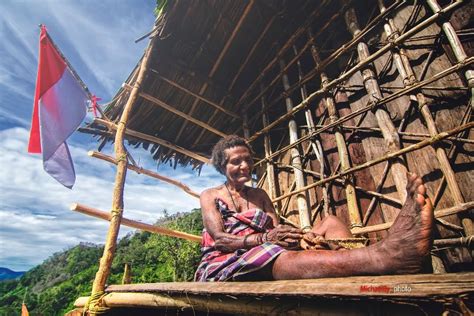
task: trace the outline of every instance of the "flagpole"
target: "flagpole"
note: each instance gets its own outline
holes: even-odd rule
[[[78,82],[87,94],[90,100],[92,101],[93,94],[90,91],[87,86],[80,77],[76,71],[73,67],[69,62],[62,52],[50,36],[48,32],[44,32],[53,46],[67,65],[71,72],[73,76]],[[104,118],[108,119],[105,115],[102,110],[98,105],[97,108],[99,112]],[[39,24],[40,29],[41,28],[46,26],[43,24]]]
[[[110,223],[102,256],[99,263],[99,268],[95,276],[90,297],[88,302],[85,307],[90,315],[96,315],[104,311],[101,299],[105,292],[105,285],[110,273],[110,270],[116,249],[117,239],[123,214],[123,194],[128,162],[124,142],[125,131],[131,111],[137,100],[142,81],[145,79],[147,70],[149,66],[150,56],[158,37],[156,34],[150,41],[140,64],[138,75],[133,85],[133,88],[123,109],[115,136],[115,153],[117,164]]]

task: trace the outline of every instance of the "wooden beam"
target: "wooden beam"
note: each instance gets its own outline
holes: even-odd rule
[[[310,211],[308,207],[308,202],[306,198],[306,192],[303,191],[296,195],[299,217],[300,228],[306,231],[312,230],[312,225],[310,215]],[[292,147],[290,151],[291,163],[296,183],[297,190],[305,186],[305,179],[302,170],[303,168],[301,159],[300,150],[298,147]],[[288,129],[290,144],[295,142],[298,138],[298,127],[295,119],[290,119],[288,123]],[[288,75],[285,73],[282,77],[282,82],[284,90],[286,91],[290,85],[289,82]],[[285,100],[286,108],[287,112],[291,112],[293,108],[293,103],[289,95]],[[281,69],[285,69],[285,63],[280,58],[279,62]]]
[[[122,218],[121,224],[130,227],[162,235],[184,239],[195,242],[201,242],[202,238],[203,237],[199,236],[183,232],[173,230],[166,228],[148,224],[132,220],[126,218]],[[77,203],[71,205],[70,209],[74,211],[105,220],[111,221],[112,215],[106,212]]]
[[[155,105],[160,107],[181,117],[186,120],[191,122],[198,126],[216,134],[219,136],[223,137],[227,136],[225,133],[221,132],[209,125],[183,112],[178,110],[172,106],[153,96],[147,93],[143,92],[139,92],[139,96],[140,96],[147,100],[151,102]],[[131,90],[131,86],[125,83],[124,86],[126,89]]]
[[[158,173],[129,164],[128,163],[127,168],[136,172],[140,174],[144,174],[154,178],[173,185],[178,187],[190,195],[194,197],[199,199],[200,194],[192,190],[186,185],[181,182],[162,175]],[[91,157],[97,158],[117,165],[117,160],[112,157],[99,152],[93,151],[89,151],[88,154]]]
[[[325,183],[355,172],[394,158],[399,156],[431,145],[439,141],[448,137],[469,129],[474,128],[474,122],[470,122],[460,126],[451,130],[444,132],[439,133],[430,139],[414,144],[399,150],[395,152],[390,153],[383,157],[377,158],[362,164],[358,165],[334,175],[332,175],[322,180],[306,186],[300,189],[293,191],[287,193],[279,197],[272,200],[272,203],[286,198]]]
[[[402,43],[407,39],[423,30],[428,26],[436,22],[440,17],[445,15],[459,6],[462,1],[456,1],[440,11],[420,23],[393,41],[387,44],[378,50],[337,78],[328,83],[325,89],[320,89],[312,93],[305,99],[293,108],[291,112],[287,113],[271,123],[265,128],[255,133],[249,138],[250,143],[266,132],[282,122],[288,119],[301,110],[307,107],[315,98],[320,96],[330,89],[345,81],[358,71],[381,56],[394,47]],[[454,66],[442,71],[431,78],[411,86],[407,89],[403,89],[375,103],[370,105],[370,110],[378,105],[389,102],[411,91],[416,90],[449,74],[457,71],[468,66],[474,61],[474,57],[470,57]],[[345,117],[346,121],[360,114],[369,110],[364,108]],[[340,123],[342,118],[337,122]]]
[[[434,150],[442,172],[447,182],[449,190],[453,199],[456,204],[464,203],[465,202],[458,184],[455,178],[455,173],[451,167],[446,151],[442,147],[436,146]],[[414,72],[404,48],[400,48],[400,53],[396,50],[392,51],[393,59],[394,57],[396,67],[403,81],[405,87],[417,81]],[[425,96],[421,90],[415,96],[411,95],[418,101],[418,108],[422,115],[431,137],[439,133],[434,119],[429,109]],[[394,23],[392,19],[388,19],[388,21],[384,24],[384,28],[387,38],[397,38],[398,34],[392,26]],[[461,221],[465,230],[466,235],[470,235],[474,234],[474,228],[471,219],[467,218],[461,218]],[[382,2],[378,3],[382,13],[385,9]],[[462,59],[457,58],[459,62],[467,58],[468,57],[464,54]],[[431,4],[436,4],[436,1],[430,0]],[[447,25],[445,22],[443,25]]]
[[[244,21],[250,12],[256,0],[250,0],[243,12],[231,34],[225,43],[223,48],[219,54],[211,70],[210,69],[209,77],[213,77],[215,73],[218,69],[231,44],[234,40],[242,25]],[[194,103],[193,103],[189,112],[192,116],[198,103],[200,99],[196,99]],[[176,139],[177,140],[179,139],[187,124],[186,125],[186,121],[181,127],[177,134]],[[203,95],[206,91],[208,87],[207,82],[200,88],[199,94]],[[198,139],[202,138],[203,130],[197,138]],[[215,116],[215,110],[214,113]]]
[[[466,212],[474,208],[474,201],[464,203],[448,208],[439,210],[434,212],[434,217],[437,218],[457,214],[462,212]],[[389,229],[394,222],[388,222],[380,224],[359,228],[355,228],[351,229],[351,232],[356,235],[364,234],[384,230]]]
[[[239,115],[236,113],[232,111],[228,110],[216,103],[206,98],[199,94],[195,93],[190,90],[171,80],[158,73],[155,69],[154,71],[151,71],[157,75],[160,79],[173,86],[194,97],[199,99],[204,102],[212,106],[218,110],[224,113],[237,119],[241,119]]]
[[[134,137],[138,139],[148,141],[171,149],[175,151],[207,164],[210,163],[210,159],[191,151],[176,145],[170,142],[157,137],[146,134],[132,130],[127,128],[125,132],[128,136]],[[115,123],[109,122],[105,120],[99,119],[95,119],[94,122],[105,126],[112,130],[117,130],[117,126]]]
[[[387,103],[418,89],[430,83],[438,80],[450,74],[458,71],[474,63],[474,57],[470,57],[464,63],[459,63],[440,72],[430,78],[410,86],[373,103],[354,111],[347,115],[338,119],[336,122],[328,124],[314,132],[300,138],[296,143],[288,145],[274,152],[270,157],[266,157],[260,161],[256,162],[255,167],[261,163],[266,159],[270,159],[307,140],[317,135],[333,128],[351,119],[369,111],[375,108],[381,104]],[[263,134],[267,132],[277,125],[281,123],[294,115],[294,114],[308,106],[310,101],[317,95],[325,94],[325,90],[321,89],[310,95],[298,105],[294,107],[291,113],[287,113],[271,123],[266,127],[263,128],[248,139],[249,143],[253,141]],[[328,86],[334,82],[334,79]]]

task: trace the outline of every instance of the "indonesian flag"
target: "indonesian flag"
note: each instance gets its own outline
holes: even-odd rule
[[[38,70],[34,102],[32,122],[28,147],[28,153],[42,153],[44,170],[66,187],[72,188],[75,181],[75,171],[68,147],[65,141],[76,129],[84,119],[87,109],[88,95],[76,79],[64,60],[51,41],[44,26],[41,26]]]

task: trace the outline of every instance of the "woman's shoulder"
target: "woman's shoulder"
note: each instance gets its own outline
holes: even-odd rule
[[[200,197],[201,199],[208,198],[215,198],[219,196],[222,190],[223,186],[224,185],[219,185],[219,186],[211,188],[205,189],[205,190],[201,192]]]

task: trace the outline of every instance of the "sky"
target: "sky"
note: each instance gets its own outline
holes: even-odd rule
[[[92,137],[76,132],[68,141],[76,172],[76,184],[72,190],[65,188],[43,170],[41,156],[28,154],[27,149],[37,68],[39,29],[38,24],[45,24],[52,38],[93,94],[101,97],[104,104],[110,100],[134,67],[143,53],[147,40],[137,43],[133,41],[151,30],[155,18],[153,12],[155,0],[106,0],[102,1],[82,0],[1,0],[0,6],[0,129],[0,267],[6,267],[16,271],[26,271],[39,264],[54,253],[64,250],[81,242],[104,243],[109,223],[68,210],[71,204],[79,203],[106,211],[110,209],[115,172],[114,165],[87,156],[87,150],[97,150],[98,145]],[[124,202],[125,206],[124,217],[152,224],[162,215],[165,209],[170,213],[187,211],[200,206],[197,199],[170,185],[129,171],[127,177]],[[173,170],[167,165],[157,165],[146,151],[131,148],[134,158],[143,167],[177,179],[198,192],[208,187],[222,183],[223,178],[209,166],[205,166],[199,175],[189,168]],[[133,230],[122,226],[120,232],[121,237]],[[103,152],[113,155],[109,144]],[[91,119],[90,113],[84,122]]]

